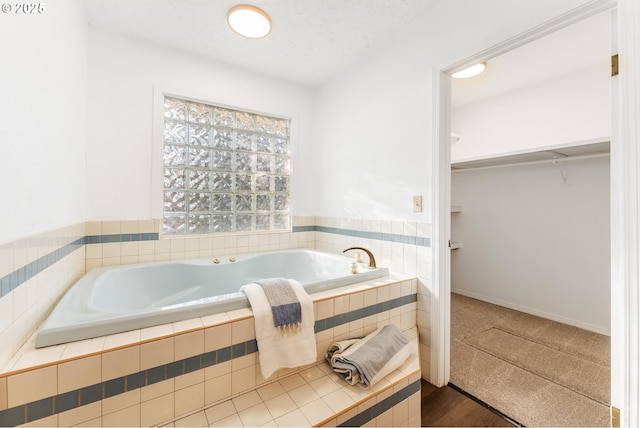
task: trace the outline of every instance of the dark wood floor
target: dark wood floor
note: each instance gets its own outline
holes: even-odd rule
[[[450,386],[438,388],[423,380],[422,385],[422,418],[421,423],[423,427],[508,427],[517,426],[488,408]]]

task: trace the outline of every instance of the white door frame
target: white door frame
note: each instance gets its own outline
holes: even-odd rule
[[[451,133],[450,74],[475,63],[490,59],[598,13],[617,8],[617,42],[620,61],[620,74],[612,88],[618,92],[612,95],[614,118],[611,149],[611,324],[612,367],[611,390],[612,406],[620,408],[620,426],[640,426],[640,316],[640,250],[640,157],[638,121],[640,114],[640,2],[636,0],[595,0],[508,40],[453,64],[433,67],[433,122],[434,126],[432,159],[433,229],[431,320],[431,358],[430,381],[437,386],[445,385],[449,382],[450,358],[450,251],[448,247],[450,236],[450,137]]]
[[[621,426],[640,426],[640,375],[639,371],[640,357],[640,303],[639,299],[640,271],[639,251],[640,235],[640,197],[640,160],[638,120],[640,116],[640,3],[636,0],[617,0],[618,51],[620,59],[620,73],[617,79],[618,91],[612,99],[616,100],[617,122],[614,126],[618,143],[612,146],[612,282],[612,405],[619,408]]]

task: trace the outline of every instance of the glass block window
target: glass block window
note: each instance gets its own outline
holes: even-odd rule
[[[164,97],[164,138],[163,235],[178,235],[279,230],[288,230],[290,222],[290,165],[289,120],[169,97]]]

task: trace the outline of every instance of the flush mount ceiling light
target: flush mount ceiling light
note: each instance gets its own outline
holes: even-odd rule
[[[459,79],[474,77],[480,74],[485,71],[486,67],[486,62],[482,62],[452,74],[451,77]]]
[[[243,4],[232,7],[228,12],[227,17],[227,21],[231,29],[242,36],[255,39],[266,37],[271,31],[271,19],[267,13],[255,6]]]

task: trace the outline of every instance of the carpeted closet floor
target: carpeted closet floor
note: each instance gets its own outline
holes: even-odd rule
[[[610,398],[610,338],[605,336],[556,322],[493,305],[456,294],[451,295],[451,382],[462,389],[526,426],[610,426],[609,408]]]

